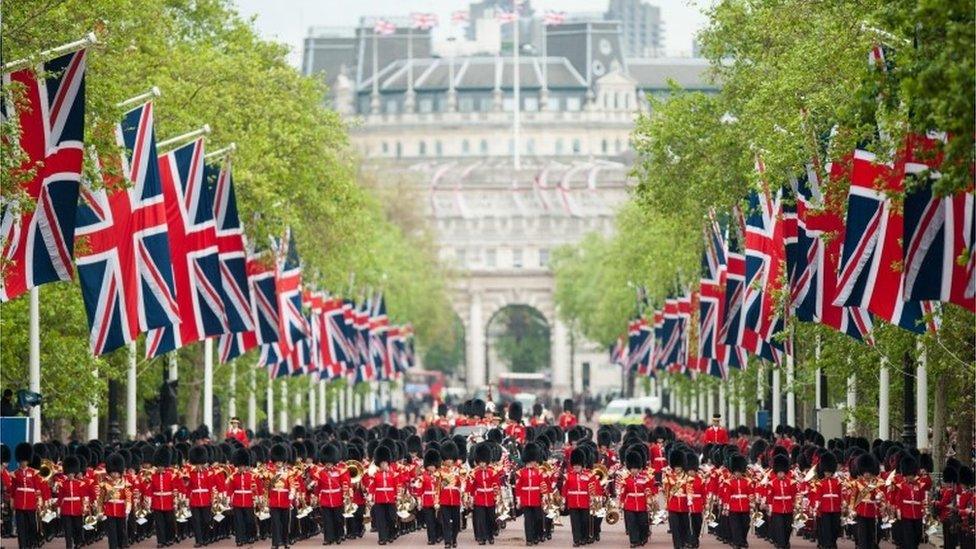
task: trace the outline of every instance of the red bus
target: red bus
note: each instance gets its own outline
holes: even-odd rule
[[[418,370],[420,369],[408,369],[404,376],[404,390],[405,394],[422,398],[428,395],[435,399],[440,399],[442,391],[445,385],[445,378],[443,372],[437,371]]]

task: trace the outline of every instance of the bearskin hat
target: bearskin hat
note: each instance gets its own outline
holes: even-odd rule
[[[323,445],[319,453],[320,460],[324,463],[333,465],[338,463],[341,459],[341,451],[337,444],[333,443]]]
[[[448,412],[448,408],[446,404],[442,402],[438,404],[437,408],[437,412],[438,416],[443,417],[447,416]]]
[[[307,431],[305,427],[301,425],[295,425],[292,429],[291,434],[291,438],[294,440],[307,438]]]
[[[671,468],[683,468],[685,465],[685,457],[684,452],[679,449],[673,449],[668,456],[668,463]]]
[[[585,466],[587,458],[585,449],[580,448],[576,448],[571,452],[570,459],[570,464],[573,466]]]
[[[974,470],[968,466],[962,466],[958,472],[959,482],[968,488],[972,488],[976,482],[976,475],[974,475]]]
[[[232,464],[237,467],[242,467],[251,465],[251,455],[249,451],[245,448],[238,448],[234,453],[232,457]]]
[[[698,471],[700,463],[698,453],[689,450],[684,452],[684,463],[685,461],[684,469],[687,471]]]
[[[422,441],[420,437],[416,435],[410,435],[406,440],[406,444],[407,450],[409,454],[418,455],[422,453],[423,449],[423,445]]]
[[[8,464],[11,460],[11,455],[10,448],[6,444],[0,443],[0,462],[4,465]]]
[[[574,410],[574,403],[572,399],[565,399],[563,402],[563,407],[562,407],[564,412],[571,412],[571,414]]]
[[[502,430],[498,428],[492,428],[485,433],[485,440],[500,444],[504,439],[504,434]]]
[[[118,453],[111,453],[106,460],[106,472],[111,473],[123,473],[125,468],[125,461],[122,455]]]
[[[190,464],[195,465],[204,465],[209,461],[208,451],[207,447],[201,446],[194,446],[189,451],[188,459]]]
[[[361,446],[357,445],[350,445],[347,449],[347,459],[359,461],[363,459],[364,454]]]
[[[376,448],[373,458],[373,462],[377,465],[383,463],[390,463],[393,459],[393,454],[390,448],[384,445],[381,445]]]
[[[490,445],[486,442],[482,442],[475,446],[474,451],[474,458],[476,463],[487,463],[491,462],[492,458],[492,449]]]
[[[515,401],[510,404],[508,408],[508,418],[513,421],[520,423],[523,417],[523,410],[522,405],[519,401]]]
[[[627,469],[643,469],[645,466],[645,460],[643,455],[638,451],[634,449],[630,449],[625,456],[625,464]]]
[[[904,476],[913,476],[918,474],[919,470],[919,462],[912,456],[907,454],[902,456],[898,463],[898,473]]]
[[[468,414],[475,417],[482,418],[485,416],[486,410],[486,404],[484,400],[478,399],[474,399],[470,404]]]
[[[880,474],[880,465],[874,456],[868,452],[857,457],[856,468],[859,474],[869,473],[876,476]]]
[[[442,444],[440,448],[440,453],[442,460],[447,461],[454,461],[459,459],[458,449],[455,443],[452,440],[448,440]]]
[[[160,446],[155,451],[153,455],[153,465],[156,467],[169,467],[172,463],[173,458],[171,449],[167,446]]]
[[[920,469],[931,473],[934,469],[934,464],[931,453],[922,453],[919,457],[919,465]]]
[[[734,473],[745,473],[747,468],[748,463],[747,459],[743,455],[736,453],[729,455],[728,462],[729,470]]]
[[[69,455],[64,459],[63,464],[63,469],[64,473],[68,475],[72,474],[76,474],[80,473],[81,469],[80,465],[80,461],[77,457],[73,455]]]
[[[789,458],[784,455],[780,454],[776,454],[773,458],[772,467],[773,471],[777,473],[785,473],[789,471],[790,467],[790,462]]]
[[[598,446],[605,447],[611,446],[613,443],[613,437],[612,433],[607,430],[600,429],[597,434],[597,442]]]
[[[425,451],[423,458],[423,465],[426,469],[426,467],[439,467],[442,461],[441,456],[439,452],[433,449]]]
[[[525,445],[521,452],[521,456],[522,462],[526,464],[535,462],[537,463],[542,461],[542,450],[539,445],[533,442],[530,442]]]
[[[15,447],[15,459],[18,463],[29,462],[32,460],[34,452],[32,445],[26,442],[20,442]]]
[[[835,455],[831,452],[827,451],[821,455],[817,464],[816,471],[818,475],[822,476],[828,473],[835,473],[838,465]]]
[[[279,443],[272,444],[269,454],[270,461],[275,462],[285,462],[290,461],[290,452],[287,446],[283,443]]]

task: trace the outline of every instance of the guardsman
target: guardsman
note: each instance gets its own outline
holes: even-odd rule
[[[351,484],[351,491],[352,503],[356,506],[356,510],[351,517],[346,517],[345,531],[347,539],[354,539],[364,536],[364,524],[363,520],[366,502],[364,490],[363,478],[361,478],[355,483]],[[351,461],[356,461],[360,463],[365,471],[366,467],[366,463],[363,459],[362,451],[359,446],[351,445],[347,449],[347,459]]]
[[[225,439],[231,438],[240,441],[245,448],[249,445],[249,441],[247,433],[241,426],[239,418],[235,416],[230,419],[229,423],[229,427],[225,434]]]
[[[21,442],[15,448],[15,457],[18,467],[12,475],[10,490],[12,497],[16,528],[18,540],[18,548],[25,549],[36,547],[40,545],[37,517],[38,506],[42,498],[46,485],[35,469],[28,466],[33,458],[33,448],[29,443]]]
[[[649,519],[649,503],[655,495],[655,486],[653,476],[646,471],[646,461],[643,453],[635,448],[631,448],[624,457],[626,471],[618,482],[618,490],[620,501],[620,506],[623,510],[625,529],[628,535],[631,549],[642,545],[648,542],[650,536]]]
[[[511,439],[516,441],[520,446],[525,443],[526,433],[526,428],[522,425],[523,413],[521,402],[515,401],[510,404],[508,410],[508,420],[505,425],[504,430],[505,435]]]
[[[344,525],[343,512],[346,499],[352,497],[349,473],[338,465],[341,460],[341,451],[338,445],[330,443],[321,448],[319,459],[325,465],[318,470],[316,477],[315,489],[321,514],[324,545],[340,544],[344,537]]]
[[[65,477],[62,481],[57,495],[58,505],[67,549],[83,545],[83,523],[82,518],[89,506],[94,504],[94,495],[88,482],[78,476],[81,472],[79,459],[73,455],[68,455],[63,462],[63,470]]]
[[[570,466],[562,486],[562,495],[570,517],[571,527],[574,547],[578,547],[588,541],[589,531],[590,495],[593,491],[596,480],[589,472],[584,469],[586,458],[585,450],[581,448],[575,448],[570,455]]]
[[[270,450],[271,468],[272,474],[267,486],[268,507],[270,515],[270,526],[273,548],[289,547],[289,532],[292,504],[295,499],[295,487],[293,486],[289,464],[291,456],[289,447],[282,443],[275,443]]]
[[[439,472],[438,502],[440,507],[440,512],[445,549],[457,548],[457,539],[461,521],[461,500],[463,476],[458,463],[458,447],[453,441],[448,440],[441,445],[440,452],[442,462]]]
[[[102,512],[106,518],[105,523],[105,531],[110,549],[120,549],[127,546],[126,523],[126,518],[132,507],[132,490],[123,476],[125,465],[124,457],[118,453],[112,453],[106,459],[106,475],[100,484],[98,498],[102,503]]]
[[[723,513],[728,516],[729,536],[729,543],[736,549],[744,548],[748,546],[747,538],[750,525],[750,514],[755,493],[755,488],[750,479],[746,476],[747,464],[746,458],[740,454],[736,453],[729,458],[729,465],[730,477],[722,483],[720,494],[723,504]]]
[[[440,401],[437,405],[437,415],[433,422],[434,425],[446,432],[450,432],[451,426],[450,418],[448,416],[448,408],[446,404]]]
[[[877,521],[881,518],[881,507],[884,495],[881,483],[878,478],[880,471],[879,463],[873,455],[865,454],[858,457],[854,468],[858,477],[851,482],[848,506],[855,518],[855,541],[857,549],[875,549],[879,546]]]
[[[976,505],[974,505],[974,485],[976,485],[976,475],[971,467],[967,466],[962,466],[959,470],[959,482],[961,485],[960,493],[957,501],[957,507],[959,515],[960,528],[959,537],[960,547],[964,549],[971,549],[976,546],[976,536],[973,535],[976,530]]]
[[[774,476],[769,482],[767,490],[766,498],[770,520],[769,534],[775,549],[788,549],[792,532],[793,516],[797,495],[797,486],[790,473],[790,463],[789,458],[782,454],[776,454],[773,458],[772,468]]]
[[[526,544],[530,547],[543,541],[543,520],[542,501],[549,488],[539,465],[542,460],[542,450],[535,442],[530,442],[522,449],[521,457],[524,467],[518,471],[515,484],[515,493],[518,506],[522,509],[523,515]]]
[[[816,468],[817,478],[811,487],[810,500],[815,510],[817,543],[820,549],[834,549],[841,534],[841,515],[843,500],[843,488],[840,480],[836,477],[837,461],[833,453],[828,451],[821,455]]]
[[[210,542],[210,531],[212,516],[213,493],[217,487],[213,473],[207,465],[208,459],[208,452],[205,446],[194,446],[189,450],[188,461],[192,467],[187,476],[183,491],[188,501],[191,514],[191,524],[194,536],[195,547],[202,547]]]
[[[918,461],[910,455],[904,454],[898,464],[898,472],[901,478],[893,484],[889,498],[891,505],[895,508],[900,549],[917,549],[922,540],[923,528],[923,519],[927,502],[927,495],[918,479],[919,467]]]
[[[171,467],[172,463],[172,450],[167,446],[161,446],[154,452],[153,461],[156,468],[150,479],[149,485],[147,489],[147,496],[151,498],[151,508],[153,512],[158,547],[163,547],[171,545],[176,542],[175,502],[176,492],[181,490],[183,483]]]
[[[686,489],[688,500],[690,531],[687,547],[695,548],[699,546],[705,508],[708,503],[708,486],[709,482],[708,475],[701,470],[697,452],[689,451],[685,453],[685,470],[689,480]]]
[[[578,420],[574,412],[574,404],[572,399],[565,399],[563,402],[563,410],[558,419],[558,424],[561,429],[566,430],[576,426],[578,424]]]
[[[537,403],[533,404],[533,408],[532,415],[529,421],[530,427],[538,427],[547,425],[546,419],[544,413],[544,409],[541,403]]]
[[[663,427],[657,426],[652,433],[653,441],[648,444],[649,454],[651,463],[650,464],[654,474],[655,480],[658,485],[662,484],[662,477],[663,471],[667,465],[668,461],[664,448],[667,432]]]
[[[440,483],[438,472],[442,462],[439,451],[429,448],[424,454],[423,458],[422,469],[413,482],[413,494],[417,499],[420,511],[419,518],[426,527],[427,545],[434,545],[441,540],[440,525],[437,516],[439,508],[438,492]]]
[[[494,534],[496,518],[495,514],[496,498],[501,490],[498,472],[490,467],[491,457],[491,443],[481,442],[474,449],[476,466],[469,476],[468,492],[473,500],[473,518],[475,538],[479,545],[494,544]]]
[[[704,444],[728,444],[729,440],[729,436],[728,432],[721,424],[721,414],[716,413],[712,416],[710,425],[705,430],[703,441]]]
[[[239,547],[255,541],[256,534],[255,513],[255,497],[263,496],[264,490],[262,480],[251,471],[251,454],[246,448],[238,448],[232,456],[232,462],[237,470],[226,482],[226,488],[233,514],[235,538],[236,545]]]
[[[604,465],[608,471],[614,471],[619,463],[618,457],[613,447],[613,434],[609,428],[601,428],[597,433],[597,440],[598,462]]]
[[[665,498],[665,503],[668,514],[668,522],[674,548],[681,549],[689,542],[690,534],[689,501],[687,489],[690,479],[685,472],[685,452],[679,448],[672,448],[668,457],[669,469],[662,476],[662,482]]]
[[[376,448],[373,458],[373,464],[377,466],[377,471],[366,479],[368,483],[368,490],[373,503],[373,520],[377,530],[380,545],[384,545],[393,541],[395,536],[395,522],[397,518],[395,506],[400,487],[398,476],[392,470],[390,466],[393,460],[392,452],[387,446],[381,445]]]

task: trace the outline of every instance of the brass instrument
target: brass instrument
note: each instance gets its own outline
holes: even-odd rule
[[[351,496],[351,491],[344,494],[343,505],[343,518],[353,518],[358,509],[358,504],[354,503]]]
[[[513,504],[511,491],[506,488],[508,487],[501,487],[499,494],[496,494],[496,516],[497,520],[502,522],[515,519],[514,515],[512,514]]]
[[[604,464],[600,463],[595,465],[592,469],[592,474],[598,481],[601,486],[605,486],[608,481],[610,477],[609,472]]]
[[[364,467],[359,461],[353,460],[348,460],[344,462],[347,470],[349,474],[351,484],[355,485],[360,483],[364,477],[365,471]]]
[[[228,495],[223,492],[218,492],[213,497],[211,510],[213,518],[218,522],[222,521],[225,517],[225,513],[231,509],[228,499]]]
[[[190,518],[191,514],[189,507],[189,502],[186,496],[180,492],[174,492],[174,503],[176,522],[181,523],[185,522]]]
[[[407,523],[412,522],[415,518],[415,512],[417,508],[417,504],[415,499],[407,490],[401,490],[398,495],[395,506],[397,516],[401,522]]]
[[[56,473],[58,468],[56,464],[49,459],[45,459],[41,460],[41,463],[38,469],[38,474],[44,482],[49,482],[52,476]]]
[[[750,522],[753,528],[758,528],[764,524],[765,520],[762,512],[758,507],[754,507],[750,513]]]
[[[364,525],[369,525],[372,520],[372,515],[373,499],[371,495],[367,494],[365,498],[365,507],[364,511],[363,520]]]
[[[543,495],[543,509],[547,518],[554,521],[554,525],[562,525],[560,518],[564,501],[562,496],[558,491],[555,490]]]
[[[609,497],[605,507],[605,520],[608,525],[616,524],[620,520],[621,514],[617,498]]]

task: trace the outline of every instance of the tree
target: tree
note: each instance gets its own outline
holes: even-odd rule
[[[527,306],[513,305],[501,309],[489,324],[488,331],[498,357],[507,367],[510,372],[538,372],[549,368],[550,362],[550,349],[549,326],[539,312]]]

